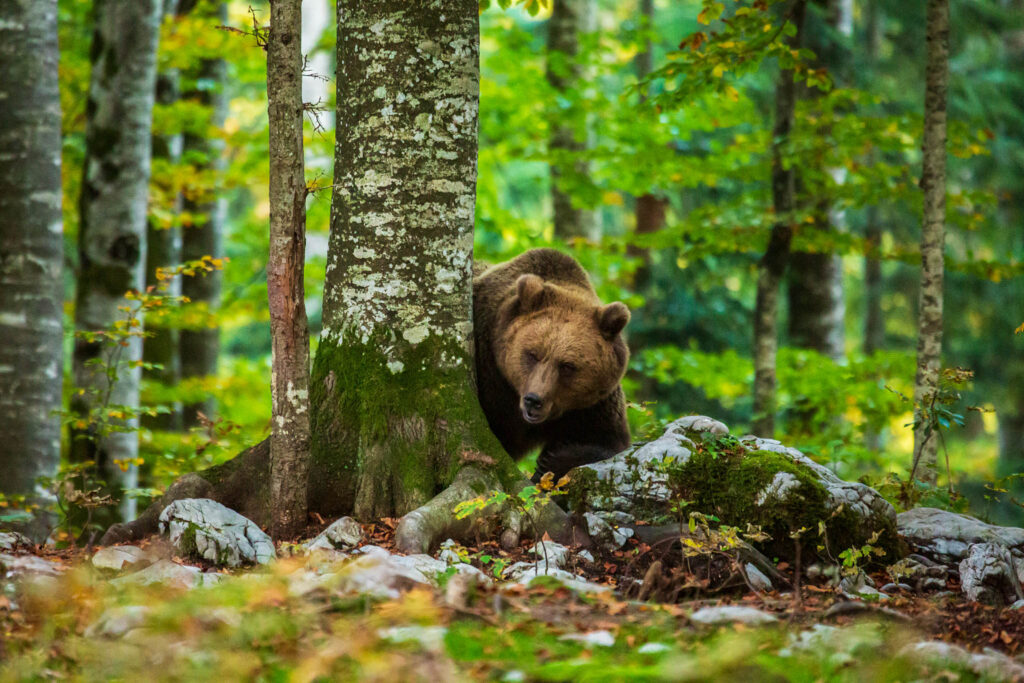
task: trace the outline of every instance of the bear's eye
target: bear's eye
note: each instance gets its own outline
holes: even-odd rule
[[[540,361],[538,355],[531,351],[525,351],[523,355],[524,361],[529,365],[533,365]]]
[[[560,372],[565,375],[571,375],[577,371],[577,366],[572,363],[568,362],[563,362],[559,364]]]

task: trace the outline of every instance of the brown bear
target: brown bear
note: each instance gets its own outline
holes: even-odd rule
[[[473,291],[476,366],[479,399],[492,431],[512,457],[518,459],[535,447],[542,446],[534,481],[549,470],[558,478],[576,466],[607,459],[631,444],[624,396],[620,385],[628,359],[628,349],[620,334],[631,316],[627,307],[620,301],[602,306],[583,268],[571,257],[551,249],[533,249],[505,263],[490,267],[475,277]]]

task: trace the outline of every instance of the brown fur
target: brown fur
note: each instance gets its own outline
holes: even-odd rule
[[[538,461],[538,474],[550,470],[559,476],[572,467],[607,458],[629,445],[630,437],[620,383],[629,355],[620,332],[629,320],[629,310],[621,303],[602,305],[582,268],[573,258],[551,249],[536,249],[478,274],[474,283],[474,308],[478,394],[489,424],[510,455],[517,458],[536,446],[544,446]],[[524,399],[528,394],[541,404],[530,416],[538,422],[527,422]]]

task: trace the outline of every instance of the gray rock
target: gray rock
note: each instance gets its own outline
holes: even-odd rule
[[[356,520],[346,516],[338,519],[307,544],[307,549],[312,550],[320,549],[325,550],[348,550],[357,546],[362,540],[362,528]]]
[[[518,562],[505,569],[503,578],[511,583],[505,585],[527,585],[537,577],[544,576],[554,578],[570,589],[578,593],[598,593],[607,592],[611,590],[608,586],[603,586],[589,582],[561,568],[549,564],[545,566],[543,559],[536,562]]]
[[[752,563],[747,563],[744,568],[748,580],[753,588],[758,591],[765,592],[773,591],[774,587],[770,579],[759,569]]]
[[[707,607],[699,609],[690,616],[691,621],[701,625],[712,626],[739,622],[746,625],[758,626],[776,623],[778,619],[773,615],[751,607],[728,605],[725,606]]]
[[[580,633],[567,634],[560,636],[559,640],[578,642],[585,645],[591,646],[612,647],[615,643],[615,637],[609,630],[597,630],[588,632]]]
[[[976,543],[969,546],[968,556],[959,563],[962,591],[969,600],[1004,605],[1019,599],[1024,599],[1009,550],[1005,546],[995,543]]]
[[[111,581],[111,585],[141,585],[164,584],[171,587],[188,589],[203,585],[211,585],[220,581],[224,577],[214,573],[206,574],[196,567],[178,564],[168,560],[161,560],[146,568]]]
[[[397,626],[378,630],[378,636],[393,643],[417,643],[424,649],[431,652],[440,653],[444,648],[444,639],[447,633],[447,628],[443,626]]]
[[[538,542],[528,551],[537,558],[537,563],[542,563],[546,562],[555,567],[563,569],[568,566],[570,551],[566,546],[553,541],[548,540]]]
[[[878,599],[887,599],[888,596],[876,589],[873,580],[868,576],[862,572],[856,575],[844,577],[840,582],[840,589],[846,597],[850,598],[865,597],[872,597]]]
[[[1010,551],[1018,578],[1024,581],[1024,529],[991,525],[969,516],[932,508],[914,508],[898,515],[898,531],[917,554],[944,565],[953,566],[968,556],[970,545],[980,543],[992,543],[1004,546]]]
[[[931,662],[940,661],[953,662],[969,669],[978,676],[989,677],[995,680],[1019,680],[1024,678],[1024,665],[1003,654],[991,650],[984,653],[973,653],[959,646],[939,641],[924,641],[908,646],[902,653],[917,659]]]
[[[935,577],[922,577],[917,584],[917,590],[921,592],[933,590],[941,590],[946,587],[946,583],[944,579]]]
[[[589,536],[607,552],[611,552],[621,549],[628,539],[634,535],[633,529],[627,528],[615,528],[602,518],[587,511],[584,515]]]
[[[33,555],[17,555],[0,553],[0,575],[9,579],[18,579],[30,576],[41,576],[58,577],[68,568],[61,563],[52,561]]]
[[[602,517],[616,513],[642,518],[649,509],[664,508],[670,496],[663,464],[668,457],[677,463],[687,463],[695,448],[692,438],[704,433],[728,434],[726,426],[718,421],[703,416],[687,416],[670,423],[662,435],[654,440],[631,448],[607,460],[583,466],[595,473],[599,481],[611,484],[615,492],[593,499],[593,514]],[[767,451],[784,456],[806,468],[827,491],[829,503],[828,511],[833,512],[842,507],[861,519],[866,538],[875,530],[892,528],[897,520],[895,510],[876,490],[857,482],[846,482],[796,449],[787,447],[775,440],[747,437],[740,441],[748,451]],[[777,506],[802,487],[799,480],[787,473],[780,472],[754,502],[759,505]]]
[[[110,546],[99,549],[92,557],[91,562],[95,568],[117,571],[127,568],[146,565],[153,562],[146,550],[133,546]]]
[[[112,607],[104,611],[95,622],[86,628],[84,635],[88,638],[102,636],[115,638],[123,636],[129,631],[139,627],[144,623],[151,608],[141,605],[127,605]]]
[[[20,547],[31,547],[33,544],[30,539],[17,532],[0,532],[0,550],[5,550],[10,551]]]
[[[160,531],[168,534],[171,542],[183,555],[195,555],[221,566],[239,566],[245,563],[267,564],[276,556],[274,545],[269,536],[250,520],[217,502],[207,499],[184,499],[175,501],[165,508],[160,516]]]
[[[1009,606],[1010,609],[1020,609],[1024,608],[1024,599],[1021,599],[1016,601]]]

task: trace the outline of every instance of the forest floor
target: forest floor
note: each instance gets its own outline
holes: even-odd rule
[[[684,586],[670,603],[622,598],[624,586],[637,585],[654,560],[669,561],[664,552],[630,539],[624,549],[597,563],[581,561],[574,568],[582,579],[621,589],[582,595],[543,575],[526,586],[466,585],[442,581],[438,588],[419,585],[395,599],[295,590],[293,576],[305,563],[300,557],[279,560],[266,569],[234,571],[234,577],[200,589],[113,584],[89,565],[87,551],[39,549],[37,555],[70,567],[62,576],[18,597],[0,595],[0,681],[52,679],[283,680],[519,680],[975,680],[968,665],[930,663],[907,654],[910,646],[923,640],[942,640],[975,652],[998,651],[1014,658],[1024,653],[1024,610],[1002,609],[964,601],[955,582],[947,582],[948,593],[896,594],[881,602],[851,601],[826,582],[803,584],[799,604],[791,592],[756,593],[736,586],[710,595],[705,583],[684,571],[677,573]],[[707,628],[689,620],[695,609],[721,605],[746,605],[774,615],[779,622],[765,627],[732,624]],[[511,553],[486,540],[458,551],[488,575],[516,561],[535,561],[526,542]],[[393,519],[365,527],[365,542],[393,551]],[[102,630],[95,626],[105,616],[123,614],[127,627]],[[882,571],[873,578],[881,585],[889,580]],[[190,562],[210,573],[215,567]]]

